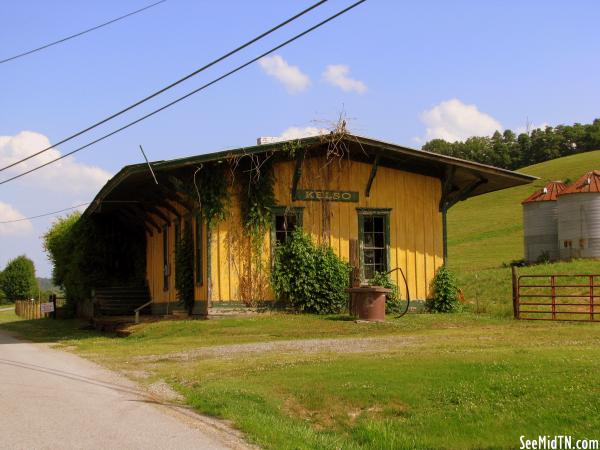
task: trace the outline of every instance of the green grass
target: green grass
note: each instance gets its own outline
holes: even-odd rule
[[[133,326],[131,336],[120,338],[85,329],[79,321],[20,320],[11,312],[0,312],[0,327],[38,342],[50,342],[135,377],[144,374],[138,381],[148,383],[165,379],[198,411],[228,420],[247,435],[249,440],[263,447],[281,449],[516,448],[520,437],[566,434],[579,438],[600,438],[600,328],[597,324],[512,321],[510,269],[503,264],[522,258],[521,201],[547,180],[574,178],[595,167],[600,152],[590,152],[525,168],[521,171],[541,177],[538,183],[473,198],[452,208],[449,217],[449,246],[450,266],[457,274],[470,312],[450,315],[413,314],[381,324],[358,324],[344,317],[272,314],[204,321],[166,321]],[[333,337],[350,339],[339,348],[308,352],[276,349],[260,352],[219,353],[217,346]],[[597,273],[599,261],[580,260],[519,268],[520,274],[575,273]],[[386,337],[371,352],[347,352],[364,337]],[[181,360],[173,357],[174,353],[213,348],[213,353]]]
[[[448,230],[449,266],[457,275],[469,308],[477,312],[509,317],[512,313],[510,269],[506,266],[512,261],[523,259],[522,201],[550,180],[575,180],[588,171],[597,168],[600,157],[600,150],[562,158],[523,168],[521,172],[536,176],[541,179],[529,185],[513,188],[478,196],[457,204],[448,212]],[[595,260],[581,260],[577,261],[537,265],[518,269],[520,274],[583,273],[600,273],[600,263]]]
[[[600,327],[594,324],[520,322],[474,314],[433,315],[411,315],[383,324],[358,324],[339,317],[267,315],[207,321],[156,322],[133,327],[130,337],[118,338],[80,329],[78,321],[20,321],[11,313],[0,313],[0,326],[36,341],[53,342],[125,373],[145,373],[144,384],[163,379],[180,391],[188,403],[201,412],[226,419],[246,434],[251,441],[267,448],[279,449],[494,448],[515,448],[522,434],[532,438],[540,434],[567,434],[579,437],[599,438],[600,418]],[[288,351],[244,352],[180,360],[170,358],[168,353],[226,344],[334,337],[358,338],[381,335],[390,338],[373,352],[352,353],[323,349],[317,352]],[[141,355],[155,355],[150,359],[136,358]]]
[[[502,263],[506,263],[523,258],[522,208],[521,202],[537,189],[543,187],[547,181],[556,180],[576,179],[588,171],[597,168],[600,160],[600,151],[594,151],[557,159],[520,169],[521,172],[539,177],[541,179],[531,184],[482,195],[464,201],[451,208],[448,213],[449,259],[452,270],[466,272],[499,267]]]

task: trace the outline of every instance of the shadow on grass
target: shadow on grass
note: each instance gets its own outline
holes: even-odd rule
[[[60,343],[75,340],[81,341],[87,339],[92,339],[101,337],[106,338],[118,338],[117,334],[106,333],[102,333],[90,327],[90,323],[76,319],[56,319],[44,318],[32,320],[23,320],[14,315],[11,317],[4,317],[0,316],[0,331],[5,330],[18,337],[35,342],[46,343]]]
[[[351,322],[356,320],[356,318],[348,315],[336,315],[332,316],[328,316],[324,317],[325,320],[336,321],[338,321]]]

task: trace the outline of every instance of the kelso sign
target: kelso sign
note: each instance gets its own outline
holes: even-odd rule
[[[358,202],[359,198],[359,193],[354,191],[342,191],[320,190],[306,190],[298,189],[296,196],[296,200],[323,201],[346,202]]]

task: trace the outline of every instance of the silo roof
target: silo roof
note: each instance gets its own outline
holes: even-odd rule
[[[561,181],[550,181],[541,189],[535,192],[523,201],[522,200],[522,204],[545,201],[556,201],[559,194],[563,193],[567,189],[567,185]]]
[[[568,186],[560,195],[579,193],[600,193],[600,170],[592,170],[581,177],[575,182]]]

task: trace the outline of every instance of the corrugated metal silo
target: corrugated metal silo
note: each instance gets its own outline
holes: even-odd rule
[[[524,257],[526,261],[532,263],[547,259],[553,261],[559,259],[558,232],[557,205],[558,194],[566,189],[566,185],[560,181],[551,181],[544,186],[544,188],[534,193],[522,202],[523,208],[524,240]]]
[[[560,194],[557,201],[559,221],[558,226],[558,236],[561,259],[578,258],[600,258],[600,170],[594,170],[584,175]]]

